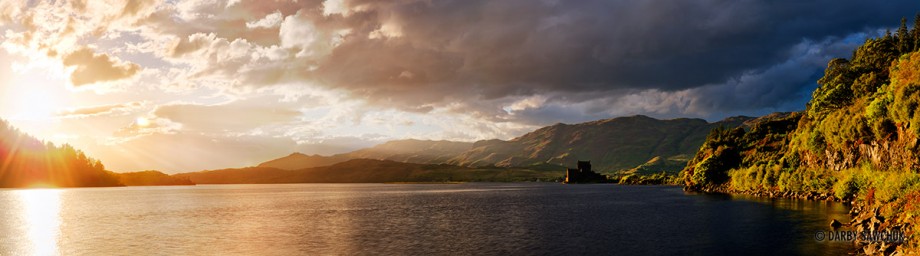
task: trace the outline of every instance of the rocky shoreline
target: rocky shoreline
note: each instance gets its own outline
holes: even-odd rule
[[[837,198],[831,193],[803,192],[791,192],[769,191],[760,190],[756,191],[741,191],[728,188],[724,186],[695,189],[685,186],[684,191],[692,192],[743,195],[748,195],[760,197],[836,202],[851,206],[850,213],[851,219],[849,223],[846,223],[851,229],[857,233],[883,231],[897,231],[910,230],[907,226],[910,223],[903,223],[887,220],[882,214],[878,205],[872,206],[868,203],[856,200],[841,200]],[[911,253],[903,248],[904,243],[889,243],[881,241],[868,241],[858,237],[854,242],[854,254],[873,255],[911,255]],[[834,220],[828,225],[836,231],[842,223],[836,220]]]

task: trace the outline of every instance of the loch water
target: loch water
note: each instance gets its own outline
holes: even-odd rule
[[[6,189],[0,191],[0,255],[842,255],[853,250],[851,243],[816,241],[815,232],[828,230],[830,219],[848,222],[847,207],[838,203],[721,195],[689,194],[674,186],[576,185],[548,183],[464,183],[460,184],[297,184],[41,189]]]

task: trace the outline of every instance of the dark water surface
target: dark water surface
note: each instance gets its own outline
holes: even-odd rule
[[[95,188],[40,190],[0,190],[0,255],[220,255],[233,254],[256,255],[382,255],[569,255],[573,254],[658,255],[839,255],[851,251],[849,243],[815,242],[815,231],[826,230],[831,217],[847,221],[847,207],[834,203],[685,194],[676,186],[567,185],[544,183],[470,183],[465,184],[318,184]]]

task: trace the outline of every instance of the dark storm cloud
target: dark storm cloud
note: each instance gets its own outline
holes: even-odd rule
[[[305,75],[333,87],[346,89],[373,102],[395,105],[405,109],[425,109],[418,106],[442,105],[452,101],[487,100],[547,93],[594,93],[596,98],[622,96],[618,92],[650,89],[669,92],[722,84],[743,83],[754,91],[768,90],[772,87],[783,86],[777,93],[797,92],[796,87],[812,85],[806,81],[817,71],[812,65],[797,70],[797,63],[785,64],[798,57],[795,48],[807,40],[821,42],[879,28],[896,26],[901,17],[912,17],[920,8],[920,2],[912,1],[584,1],[471,1],[345,1],[355,12],[345,17],[334,15],[322,20],[342,22],[352,27],[354,32],[325,59],[319,62],[319,68]],[[395,37],[364,37],[385,26],[398,28]],[[707,90],[707,97],[733,97],[750,91]],[[735,107],[734,103],[715,100],[706,104],[713,112]],[[759,106],[775,105],[780,102],[757,102]],[[785,71],[794,72],[791,78],[784,78]],[[771,97],[765,101],[785,99],[789,97]],[[750,75],[770,69],[772,73]]]

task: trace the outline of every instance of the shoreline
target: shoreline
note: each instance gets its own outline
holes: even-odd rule
[[[903,232],[904,223],[896,223],[886,222],[885,218],[881,216],[880,211],[881,205],[869,205],[865,202],[854,199],[850,201],[838,199],[830,193],[804,192],[754,191],[741,191],[725,188],[723,186],[712,188],[694,189],[683,185],[684,192],[686,192],[732,195],[746,195],[774,199],[790,199],[814,201],[835,202],[850,206],[849,217],[850,215],[850,221],[846,223],[838,223],[848,227],[853,231],[858,232],[870,231],[870,232],[895,230]],[[899,243],[888,243],[881,241],[867,241],[858,237],[853,242],[853,254],[864,255],[893,255],[896,253],[904,254],[909,253],[905,249],[907,242]],[[840,227],[833,227],[834,223],[829,223],[828,227],[836,230]],[[892,230],[883,229],[888,228]]]

